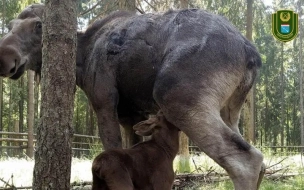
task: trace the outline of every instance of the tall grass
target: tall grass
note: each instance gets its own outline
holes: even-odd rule
[[[98,141],[97,141],[92,144],[90,144],[90,151],[88,157],[90,160],[93,160],[96,156],[100,154],[104,148],[102,144]]]
[[[180,156],[176,159],[175,159],[177,163],[177,167],[176,165],[177,169],[176,170],[180,173],[189,173],[191,171],[190,162],[190,156]]]

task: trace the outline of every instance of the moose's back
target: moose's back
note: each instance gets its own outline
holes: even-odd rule
[[[153,88],[157,76],[162,74],[162,70],[172,67],[172,71],[170,75],[166,74],[168,88],[175,83],[181,80],[188,82],[200,80],[199,75],[210,75],[211,78],[215,70],[220,70],[224,67],[235,69],[241,72],[246,68],[245,60],[244,41],[246,40],[225,18],[197,9],[185,9],[187,10],[171,11],[161,14],[129,15],[116,18],[103,25],[94,34],[94,38],[89,42],[95,42],[88,45],[90,52],[86,51],[90,58],[85,61],[87,76],[92,76],[97,71],[102,75],[115,75],[120,100],[118,106],[120,114],[126,114],[132,110],[136,112],[141,111],[155,113],[158,109],[153,98]],[[84,77],[90,80],[87,80],[84,88],[87,88],[93,84],[96,84],[96,78]],[[89,27],[86,33],[92,32]]]

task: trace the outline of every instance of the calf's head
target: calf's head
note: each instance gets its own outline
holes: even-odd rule
[[[0,76],[5,77],[9,77],[13,79],[17,79],[23,74],[25,70],[30,69],[40,73],[41,64],[42,60],[41,55],[42,25],[41,20],[43,12],[44,5],[40,4],[35,4],[28,7],[21,12],[18,17],[10,22],[8,27],[10,32],[4,36],[0,41]]]
[[[171,137],[174,139],[176,135],[173,134],[178,134],[179,129],[169,122],[167,120],[161,111],[159,112],[158,112],[156,116],[152,117],[151,117],[147,120],[140,122],[132,127],[134,129],[136,134],[142,136],[148,136],[152,135],[152,138],[157,140],[160,139],[170,139]]]

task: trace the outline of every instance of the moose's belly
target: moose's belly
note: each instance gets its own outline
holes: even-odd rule
[[[150,89],[142,87],[140,90],[140,88],[125,90],[127,89],[121,90],[119,88],[119,95],[118,112],[119,116],[131,116],[135,114],[143,115],[146,116],[150,114],[155,114],[159,109],[158,105],[156,103],[153,98],[153,88],[150,88]]]

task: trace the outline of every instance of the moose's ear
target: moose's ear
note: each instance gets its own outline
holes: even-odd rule
[[[147,120],[140,122],[133,126],[133,130],[134,129],[136,134],[142,136],[149,136],[153,134],[154,129],[157,124],[156,125],[157,119],[158,118],[152,117],[154,118],[150,118]]]

